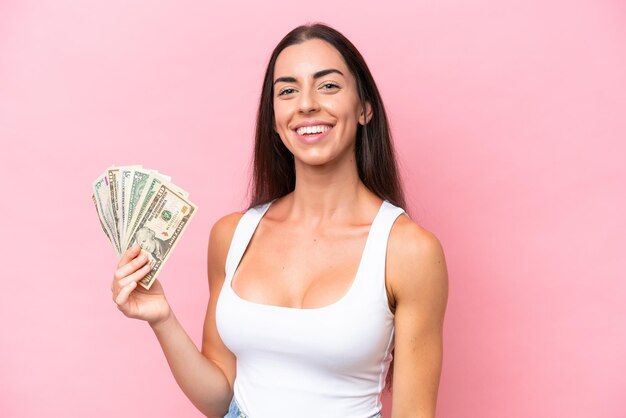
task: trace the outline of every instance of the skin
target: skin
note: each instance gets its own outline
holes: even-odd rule
[[[310,40],[284,49],[276,62],[274,80],[275,129],[294,156],[296,172],[296,186],[293,192],[275,201],[262,219],[233,278],[233,288],[242,298],[259,303],[300,308],[322,307],[339,300],[352,284],[369,229],[382,201],[368,190],[359,179],[354,153],[357,123],[365,123],[372,115],[368,103],[364,115],[356,90],[356,83],[341,56],[332,46],[321,40]],[[401,215],[393,225],[388,242],[385,282],[390,308],[395,314],[395,361],[392,406],[394,418],[417,417],[434,417],[442,362],[442,331],[448,291],[446,264],[441,244],[433,234]],[[135,284],[150,270],[142,266],[147,262],[136,245],[124,255],[115,273],[112,288],[114,300],[125,315],[146,320],[154,330],[177,381],[190,400],[208,417],[224,417],[232,396],[236,359],[224,345],[216,330],[215,307],[224,279],[224,266],[232,236],[242,213],[233,213],[217,221],[210,234],[208,250],[208,272],[210,293],[201,352],[196,348],[172,313],[158,280],[148,292]],[[333,126],[321,142],[313,144],[302,143],[294,130],[295,125],[311,120],[322,121]],[[339,70],[317,78],[313,75],[327,69]],[[306,262],[322,259],[324,263]]]

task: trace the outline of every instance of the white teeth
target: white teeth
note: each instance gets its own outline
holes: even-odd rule
[[[331,127],[327,125],[319,125],[317,126],[310,126],[298,128],[296,131],[299,135],[309,134],[313,134],[325,132],[331,129]]]

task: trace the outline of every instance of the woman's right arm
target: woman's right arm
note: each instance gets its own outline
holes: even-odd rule
[[[198,349],[182,327],[171,310],[157,279],[149,291],[137,286],[137,282],[148,273],[149,268],[144,267],[146,260],[142,258],[138,246],[129,249],[124,255],[115,274],[112,288],[113,297],[119,308],[126,316],[145,320],[150,324],[161,346],[176,381],[186,395],[197,408],[208,417],[222,417],[226,414],[232,395],[232,386],[235,374],[235,358],[223,344],[217,332],[215,321],[215,309],[220,290],[224,280],[225,261],[234,231],[241,214],[236,212],[219,220],[214,226],[210,235],[208,251],[208,269],[210,294],[204,329],[202,352]]]

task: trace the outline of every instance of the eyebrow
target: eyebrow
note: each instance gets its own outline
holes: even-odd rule
[[[321,70],[316,72],[313,74],[313,78],[316,79],[323,77],[329,74],[335,73],[340,74],[340,75],[345,77],[343,73],[337,69],[331,68],[329,69]],[[277,78],[274,82],[274,85],[278,83],[279,82],[295,82],[297,81],[295,77],[289,76],[283,76],[285,77],[281,77]]]

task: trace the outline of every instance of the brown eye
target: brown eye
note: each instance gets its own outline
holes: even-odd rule
[[[285,88],[279,92],[278,96],[281,96],[291,94],[296,90],[292,88]]]

